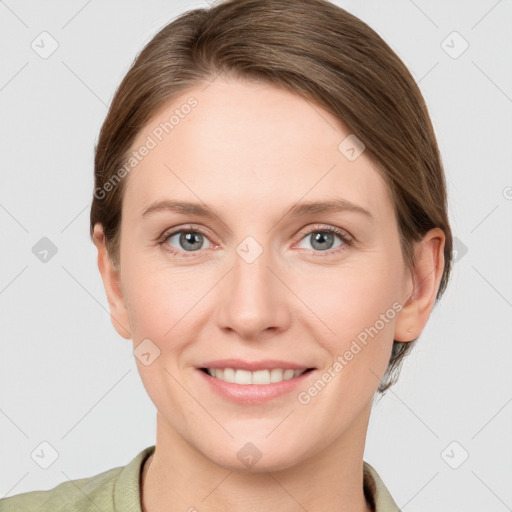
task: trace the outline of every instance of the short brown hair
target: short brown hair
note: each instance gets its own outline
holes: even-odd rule
[[[410,268],[414,263],[414,246],[430,228],[440,227],[445,233],[444,259],[445,265],[436,299],[440,298],[446,287],[452,266],[452,237],[448,219],[445,177],[437,143],[425,103],[417,84],[401,60],[376,32],[358,18],[326,0],[228,0],[219,2],[209,9],[197,9],[186,12],[160,30],[138,55],[117,90],[101,130],[95,153],[95,184],[90,217],[90,236],[97,222],[102,225],[109,254],[114,266],[120,263],[119,243],[124,180],[112,187],[105,187],[125,164],[136,135],[163,106],[179,94],[222,73],[232,77],[266,82],[298,94],[333,114],[365,144],[365,153],[376,165],[391,191],[404,259]],[[382,393],[396,382],[402,361],[417,340],[410,342],[395,342],[386,373],[377,390]]]

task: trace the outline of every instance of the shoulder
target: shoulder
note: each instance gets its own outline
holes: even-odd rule
[[[91,477],[68,481],[62,483],[49,490],[41,490],[26,492],[0,500],[0,512],[31,512],[62,511],[66,510],[87,511],[99,508],[106,511],[113,510],[112,503],[112,489],[122,467],[117,467]]]
[[[380,476],[374,467],[366,461],[363,461],[363,470],[364,492],[367,499],[369,501],[374,512],[400,512],[400,510]]]
[[[144,449],[125,466],[117,467],[89,477],[63,482],[51,489],[31,491],[0,499],[0,512],[96,512],[100,511],[105,512],[121,510],[133,512],[140,512],[140,491],[139,484],[140,470],[144,461],[154,451],[154,446]]]

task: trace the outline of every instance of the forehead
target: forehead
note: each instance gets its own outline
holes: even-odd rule
[[[225,207],[247,208],[257,211],[263,206],[288,205],[301,199],[307,200],[338,196],[382,214],[391,209],[391,200],[386,186],[376,167],[364,152],[356,159],[349,160],[343,150],[350,133],[337,118],[317,105],[293,93],[269,84],[218,78],[210,84],[199,85],[175,98],[159,111],[137,136],[131,150],[146,153],[129,174],[122,206],[140,213],[151,201],[178,198],[215,204]],[[140,151],[143,146],[151,147],[148,151]]]

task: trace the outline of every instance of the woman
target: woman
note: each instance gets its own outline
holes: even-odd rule
[[[362,458],[374,392],[384,393],[395,381],[402,361],[420,335],[449,278],[452,246],[443,170],[435,137],[421,93],[403,63],[372,29],[342,9],[323,0],[228,0],[209,8],[187,12],[162,29],[140,53],[117,91],[97,142],[91,229],[114,326],[121,336],[132,341],[141,379],[157,410],[157,443],[139,453],[128,465],[42,491],[30,492],[0,500],[0,510],[205,511],[234,510],[395,511],[399,508],[374,468]]]

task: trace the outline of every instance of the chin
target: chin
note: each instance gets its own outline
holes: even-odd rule
[[[231,471],[242,473],[260,473],[273,472],[287,469],[299,463],[304,454],[295,447],[284,448],[268,441],[256,442],[245,441],[241,443],[231,440],[230,444],[223,449],[221,453],[202,452],[203,454],[215,464]]]

